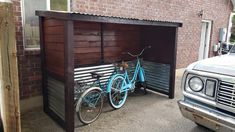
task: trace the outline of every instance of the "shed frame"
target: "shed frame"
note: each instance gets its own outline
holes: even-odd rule
[[[42,66],[42,79],[43,97],[44,111],[51,117],[61,126],[68,132],[74,132],[74,94],[73,96],[74,88],[74,68],[75,68],[73,51],[74,45],[74,21],[89,22],[93,22],[100,23],[101,31],[101,64],[104,63],[104,51],[103,28],[104,24],[110,24],[108,23],[115,24],[135,25],[142,26],[149,26],[168,27],[173,28],[174,32],[174,43],[169,51],[174,55],[171,57],[170,68],[170,84],[169,92],[159,91],[155,89],[154,90],[164,94],[168,95],[170,99],[174,99],[175,85],[175,77],[176,61],[177,45],[178,27],[182,27],[182,23],[176,22],[171,22],[161,21],[151,20],[153,21],[147,20],[132,19],[113,17],[92,15],[77,13],[66,12],[48,11],[36,11],[36,15],[39,16],[40,38],[40,43]],[[64,22],[64,37],[63,39],[64,43],[63,52],[62,52],[64,60],[64,76],[56,78],[64,83],[64,105],[65,111],[64,120],[59,117],[55,112],[49,108],[48,100],[48,92],[47,85],[48,81],[47,74],[48,74],[46,61],[47,57],[45,45],[45,25],[43,21],[47,19],[55,19]]]

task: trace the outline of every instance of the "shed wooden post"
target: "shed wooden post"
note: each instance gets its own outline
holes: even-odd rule
[[[21,132],[20,121],[19,91],[18,68],[16,47],[15,26],[13,18],[13,14],[12,3],[0,2],[0,104],[4,126],[4,131],[7,132]]]
[[[172,61],[170,65],[171,65],[170,72],[170,84],[169,97],[170,99],[174,99],[175,93],[175,79],[176,61],[177,49],[178,33],[178,28],[175,28],[174,34],[175,34],[173,41],[174,41],[174,45],[171,52],[173,53],[173,56]]]
[[[66,128],[66,132],[73,132],[74,130],[74,91],[74,61],[73,46],[74,48],[73,41],[74,31],[73,22],[72,20],[69,20],[65,21],[65,40],[64,49],[65,53],[64,54],[65,68],[64,72],[65,70],[65,116]]]

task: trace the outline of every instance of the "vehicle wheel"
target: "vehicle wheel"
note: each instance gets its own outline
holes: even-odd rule
[[[122,92],[120,92],[122,88],[122,86],[126,85],[127,84],[125,79],[123,79],[125,78],[121,76],[117,76],[112,80],[111,85],[111,90],[108,94],[109,98],[109,102],[110,104],[113,108],[118,109],[122,107],[126,101],[128,91],[126,90]]]
[[[76,108],[76,112],[78,117],[81,122],[85,124],[89,124],[93,122],[98,119],[98,118],[102,111],[103,105],[103,98],[102,93],[100,88],[96,87],[86,90],[83,94],[82,94],[77,103]]]

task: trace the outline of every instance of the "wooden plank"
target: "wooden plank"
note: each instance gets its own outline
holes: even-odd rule
[[[43,108],[45,112],[49,111],[47,91],[46,84],[47,77],[46,73],[47,75],[46,68],[45,53],[45,45],[43,32],[44,26],[43,22],[44,18],[43,17],[39,17],[39,24],[40,40],[40,47],[41,55],[40,53],[41,57],[41,62],[42,78],[42,85],[43,101]]]
[[[104,30],[104,24],[101,23],[100,25],[100,29],[101,35],[100,33],[101,44],[100,48],[101,52],[101,63],[104,63],[104,34],[103,36]]]
[[[69,132],[73,132],[74,130],[74,57],[73,50],[74,40],[73,42],[74,36],[74,30],[73,21],[70,20],[65,22],[65,44],[64,48],[65,50],[64,54],[65,62],[65,113],[66,131]]]
[[[125,31],[134,30],[134,31],[139,29],[139,26],[138,25],[134,25],[120,24],[116,24],[108,23],[110,24],[106,24],[105,27],[106,30],[111,30],[109,31],[117,30],[121,30]]]
[[[88,64],[101,63],[102,54],[100,53],[102,52],[101,45],[101,27],[99,23],[80,22],[74,22],[74,54],[75,58],[74,62],[76,66],[81,65]]]
[[[74,48],[73,50],[75,54],[79,53],[78,54],[90,53],[94,53],[101,52],[101,51],[100,47],[88,47],[84,48]]]
[[[20,117],[19,92],[19,85],[17,56],[16,46],[15,25],[14,20],[12,3],[1,3],[0,1],[0,59],[1,57],[0,64],[0,88],[1,94],[0,96],[2,113],[2,117],[4,125],[4,130],[7,132],[21,132]]]
[[[101,34],[99,30],[97,29],[92,29],[90,28],[84,29],[84,27],[82,28],[76,28],[78,29],[75,28],[74,34],[77,35],[89,35],[100,36]]]
[[[98,25],[99,23],[80,22],[76,22],[76,27],[74,30],[77,34],[74,35],[75,39],[74,38],[75,46],[74,52],[75,54],[75,63],[76,67],[78,62],[80,65],[89,64],[94,64],[108,62],[116,60],[119,61],[123,57],[122,54],[123,50],[125,52],[138,53],[140,48],[139,46],[140,44],[140,28],[137,26],[124,25],[108,24],[102,24]],[[131,59],[130,56],[125,56],[124,60]],[[99,53],[100,55],[97,54]]]
[[[45,34],[43,35],[48,37],[45,37],[45,41],[44,39],[45,43],[64,43],[64,38],[63,40],[64,36],[62,35],[53,35],[49,36],[51,35],[45,35]]]
[[[49,50],[59,52],[61,53],[64,52],[64,48],[62,47],[65,46],[61,43],[47,43],[46,48],[45,46],[46,50]]]
[[[63,35],[64,32],[63,25],[59,25],[61,26],[46,27],[44,27],[45,29],[44,30],[44,34],[47,35]]]
[[[86,29],[87,31],[87,29],[91,30],[95,30],[100,32],[100,24],[99,23],[89,22],[75,21],[74,24],[74,28],[75,30],[80,29]]]
[[[64,72],[64,49],[64,21],[61,21],[53,19],[48,19],[44,18],[42,29],[41,29],[43,32],[41,36],[43,36],[43,40],[44,46],[43,46],[45,54],[45,59],[44,59],[46,70],[52,73],[62,76],[64,76],[65,73]],[[53,26],[53,24],[57,25],[58,26]],[[50,27],[46,27],[44,25],[46,25]]]
[[[172,46],[172,51],[171,49],[172,55],[171,65],[170,69],[171,67],[170,72],[170,83],[169,81],[170,85],[169,96],[170,99],[174,99],[175,91],[175,78],[176,66],[176,62],[177,48],[178,32],[178,28],[175,28],[174,33],[175,34],[171,36],[175,38],[170,39],[172,40],[174,44]]]
[[[83,42],[74,42],[77,44],[73,47],[78,48],[94,47],[98,47],[101,46],[101,42],[97,41],[85,41]]]
[[[46,18],[44,20],[44,27],[50,27],[59,26],[63,26],[64,25],[63,21],[58,20],[54,19]]]
[[[89,41],[99,41],[100,43],[101,38],[100,40],[100,36],[90,35],[78,35],[74,36],[74,41],[77,42],[83,42],[86,41],[84,42]]]

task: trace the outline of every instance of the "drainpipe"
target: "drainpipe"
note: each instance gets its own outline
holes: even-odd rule
[[[231,1],[233,5],[233,11],[235,11],[235,0],[231,0]]]

